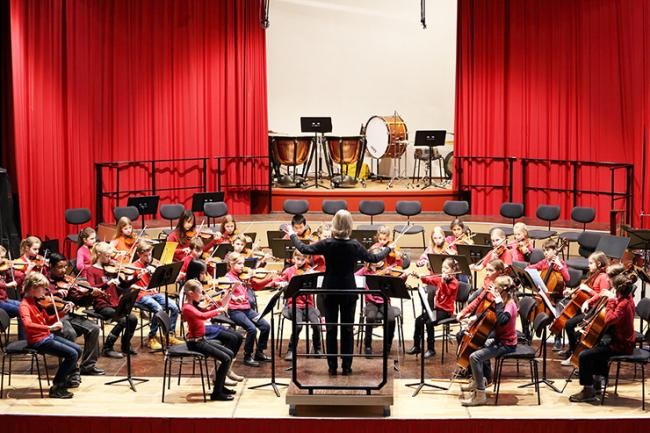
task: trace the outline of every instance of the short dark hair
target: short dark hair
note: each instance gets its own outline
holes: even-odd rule
[[[292,217],[291,224],[293,226],[300,224],[306,224],[306,220],[303,214],[296,214]]]

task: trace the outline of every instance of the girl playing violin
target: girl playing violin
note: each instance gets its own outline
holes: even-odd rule
[[[237,224],[235,219],[233,215],[228,214],[223,217],[221,224],[220,237],[217,243],[232,243],[233,238],[237,235]]]
[[[426,311],[416,319],[414,335],[413,337],[414,345],[407,353],[412,354],[422,353],[420,345],[423,340],[422,332],[426,324],[427,336],[427,350],[424,355],[425,359],[435,355],[435,326],[439,321],[452,317],[454,313],[454,308],[459,282],[456,277],[459,271],[459,266],[455,259],[451,258],[446,258],[442,264],[442,274],[425,276],[421,277],[421,281],[426,284],[436,288],[433,303],[429,302],[436,314],[436,321],[430,321]]]
[[[118,261],[125,263],[130,262],[137,236],[136,235],[133,230],[133,226],[131,221],[128,217],[124,216],[119,218],[116,225],[116,231],[114,236],[110,243],[114,250],[118,252]]]
[[[326,266],[325,259],[323,255],[311,255],[310,258],[310,263],[315,272],[325,272]],[[325,223],[320,225],[316,232],[316,235],[319,240],[329,239],[332,235],[332,223]]]
[[[313,346],[315,354],[322,354],[321,345],[320,332],[319,328],[321,315],[318,309],[315,307],[313,294],[301,295],[295,298],[296,306],[296,318],[297,323],[305,322],[305,319],[312,324]],[[292,257],[293,265],[284,269],[281,275],[274,280],[275,285],[287,285],[294,276],[312,272],[309,266],[309,259],[297,250],[294,250]],[[302,331],[302,325],[296,324],[296,334],[290,336],[288,347],[285,357],[286,362],[293,360],[293,352]],[[283,316],[288,319],[293,321],[293,304],[294,298],[288,297],[282,312]]]
[[[182,259],[183,264],[180,271],[179,275],[178,280],[187,280],[190,278],[186,278],[186,274],[188,269],[189,264],[193,261],[202,261],[202,257],[204,253],[204,243],[200,237],[195,237],[190,240],[190,252],[187,256]]]
[[[560,363],[564,366],[571,366],[571,358],[578,342],[578,335],[576,331],[577,325],[581,323],[586,315],[590,315],[590,311],[600,298],[602,292],[610,289],[610,282],[607,273],[607,268],[610,262],[604,252],[598,251],[591,254],[588,259],[589,272],[586,280],[575,290],[565,289],[564,292],[565,299],[570,298],[576,290],[584,290],[592,296],[582,306],[580,312],[566,322],[565,329],[567,335],[569,346],[567,350],[559,354],[567,358]],[[563,306],[566,302],[561,302],[557,304]]]
[[[138,269],[135,283],[130,287],[133,289],[140,289],[136,302],[136,306],[147,311],[153,312],[154,315],[160,311],[167,310],[170,318],[169,341],[170,345],[182,344],[183,340],[178,339],[175,334],[176,325],[179,312],[179,308],[175,302],[168,302],[164,294],[160,293],[159,288],[148,288],[151,275],[154,269],[151,264],[152,258],[153,247],[149,241],[141,240],[137,245],[135,253],[138,258],[132,266]],[[147,344],[150,349],[155,350],[159,350],[163,347],[158,337],[158,321],[153,319],[150,323],[150,329]]]
[[[5,310],[10,318],[14,318],[19,316],[19,309],[20,301],[8,298],[7,289],[10,288],[16,288],[18,285],[14,277],[13,264],[8,262],[6,259],[7,250],[4,246],[0,245],[0,261],[6,261],[7,265],[7,270],[0,273],[0,309]],[[24,331],[19,318],[18,320],[18,336],[20,340],[24,339]]]
[[[391,231],[389,227],[382,225],[377,231],[375,238],[376,242],[370,248],[385,248],[392,243],[391,235]],[[390,253],[386,257],[384,261],[384,266],[392,267],[393,266],[397,266],[401,267],[403,262],[401,255],[399,254],[399,250],[395,249],[390,251]]]
[[[226,275],[225,278],[234,283],[232,294],[228,307],[229,316],[236,324],[244,328],[246,332],[246,337],[244,345],[244,364],[248,366],[259,367],[259,361],[270,361],[270,358],[264,354],[270,330],[270,324],[264,319],[259,317],[258,312],[251,307],[247,285],[255,283],[241,280],[244,269],[244,257],[238,253],[231,253],[228,258],[229,271]],[[257,341],[257,349],[253,356],[253,351],[258,327],[261,332]]]
[[[514,240],[508,246],[514,261],[525,262],[529,262],[530,256],[534,248],[531,240],[529,239],[527,226],[522,222],[517,222],[513,227]]]
[[[78,359],[82,352],[80,347],[75,343],[58,336],[53,335],[52,332],[61,330],[63,326],[56,314],[50,315],[38,304],[38,300],[45,297],[49,282],[45,276],[37,272],[33,272],[26,276],[24,283],[24,290],[25,296],[19,307],[20,317],[25,330],[28,346],[37,350],[42,353],[51,355],[63,360],[62,361],[53,380],[53,385],[49,391],[49,397],[67,399],[74,396],[67,390],[75,384],[68,383],[67,378],[76,368]]]
[[[633,353],[635,345],[634,319],[635,307],[632,295],[637,278],[634,273],[626,273],[623,264],[617,264],[609,267],[606,272],[610,278],[614,290],[602,290],[600,295],[608,298],[605,316],[605,327],[610,329],[609,339],[601,339],[600,343],[589,349],[581,351],[578,358],[580,383],[583,387],[581,391],[569,397],[571,402],[588,402],[596,400],[597,394],[601,389],[603,378],[607,378],[608,370],[608,361],[610,357],[620,355],[628,355]]]
[[[568,268],[563,260],[559,258],[557,250],[557,244],[555,240],[551,239],[547,239],[543,245],[544,255],[545,259],[535,264],[529,265],[527,269],[537,269],[540,273],[555,272],[559,272],[564,283],[568,282],[570,278]],[[552,350],[558,352],[562,350],[562,335],[555,335],[555,342]],[[560,290],[559,295],[554,293],[549,293],[549,296],[554,303],[557,303],[562,292]]]
[[[210,309],[203,309],[198,306],[203,296],[203,287],[199,281],[192,279],[184,284],[183,288],[187,301],[183,306],[183,316],[188,325],[188,331],[186,337],[188,350],[198,352],[218,360],[220,364],[215,373],[214,387],[210,399],[214,400],[225,401],[233,400],[236,391],[225,387],[226,376],[235,357],[235,353],[215,340],[207,338],[205,321],[218,315],[225,311],[225,307],[217,303]]]
[[[431,233],[431,243],[420,256],[416,264],[418,267],[425,266],[428,262],[428,254],[456,254],[457,252],[455,246],[450,246],[441,227],[436,226]]]
[[[33,236],[29,236],[20,242],[20,249],[21,257],[17,260],[14,261],[14,277],[18,287],[22,289],[24,280],[33,270],[44,274],[48,274],[46,268],[47,264],[46,260],[38,254],[41,247],[41,240],[37,237]],[[16,265],[17,261],[21,265]]]
[[[138,322],[136,316],[130,313],[128,317],[115,317],[116,309],[119,303],[120,295],[118,291],[120,283],[115,269],[110,269],[113,262],[111,258],[114,253],[113,248],[107,242],[98,242],[93,249],[93,266],[85,268],[81,275],[85,278],[92,287],[102,290],[100,292],[90,291],[81,295],[75,302],[79,305],[84,305],[92,303],[94,311],[106,320],[117,320],[115,326],[104,342],[103,355],[112,358],[122,358],[122,354],[114,350],[114,344],[122,332],[121,344],[122,352],[129,351],[131,355],[138,355],[131,347],[130,343]]]
[[[174,230],[168,235],[167,240],[169,242],[176,242],[177,244],[174,254],[174,261],[182,261],[186,256],[190,255],[191,250],[190,243],[191,239],[201,236],[196,227],[196,220],[192,211],[188,210],[184,210]],[[216,234],[214,238],[204,243],[204,251],[210,251],[215,244],[220,242],[220,235]],[[211,234],[208,239],[213,237]]]
[[[474,352],[469,356],[472,375],[472,381],[468,384],[460,386],[462,391],[471,393],[469,398],[461,400],[463,406],[477,406],[486,404],[487,400],[485,390],[486,382],[484,372],[490,369],[490,360],[515,351],[517,343],[516,324],[518,313],[518,308],[514,296],[515,286],[511,276],[499,276],[489,288],[494,300],[496,311],[496,324],[494,337],[487,340],[484,347]]]
[[[86,227],[79,232],[79,240],[76,261],[76,268],[78,272],[82,272],[84,268],[92,266],[92,255],[91,251],[96,241],[96,233],[94,229],[90,227]]]
[[[365,322],[367,323],[364,335],[364,352],[367,356],[372,354],[372,337],[373,329],[377,322],[384,322],[384,298],[378,295],[370,294],[364,295],[365,304],[364,311]],[[387,306],[387,332],[385,338],[387,345],[387,353],[390,353],[395,329],[395,311],[389,302]],[[361,276],[374,275],[381,273],[381,269],[384,268],[384,262],[380,261],[375,263],[366,262],[365,266],[356,271],[355,275]],[[377,255],[382,252],[383,248],[376,248],[370,247],[369,253]],[[405,280],[409,274],[403,273],[401,277]],[[365,290],[369,290],[366,284]]]
[[[466,245],[470,245],[474,244],[474,243],[471,237],[471,232],[468,227],[466,227],[462,220],[458,218],[456,218],[451,222],[450,227],[453,235],[452,237],[448,237],[447,242],[453,245],[463,244]]]
[[[513,260],[512,255],[506,244],[506,234],[502,229],[498,228],[491,229],[491,242],[493,249],[489,252],[486,255],[479,263],[470,265],[470,269],[473,271],[479,271],[485,268],[487,264],[496,259],[501,260],[505,265],[510,266]]]

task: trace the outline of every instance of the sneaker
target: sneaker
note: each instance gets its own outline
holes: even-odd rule
[[[477,388],[469,399],[461,400],[461,404],[466,407],[473,406],[479,406],[487,404],[487,398],[485,390],[478,390]]]
[[[562,361],[561,360],[561,365],[564,366],[572,366],[572,361],[571,363],[572,356],[568,356],[567,358]]]
[[[293,352],[290,350],[288,350],[285,355],[284,359],[286,360],[284,361],[292,361],[293,359]]]
[[[419,347],[413,346],[407,352],[407,354],[412,354],[410,355],[422,353]]]
[[[228,380],[227,378],[224,382],[224,386],[236,386],[237,384],[237,382]]]
[[[185,343],[185,341],[176,337],[175,334],[171,333],[169,335],[169,344],[172,345],[179,345]]]
[[[122,354],[114,350],[112,346],[108,348],[104,348],[102,352],[103,356],[104,356],[115,359],[119,359],[124,358]]]
[[[558,352],[562,351],[562,345],[561,341],[556,341],[553,346],[552,351],[554,352]]]
[[[476,389],[476,383],[474,379],[472,377],[472,379],[469,383],[461,385],[461,391],[466,392],[472,391]],[[485,386],[487,386],[487,381],[485,377],[483,380]]]
[[[435,350],[431,349],[427,350],[423,355],[425,359],[433,357],[436,353]]]
[[[578,393],[570,396],[569,400],[572,402],[589,402],[596,401],[597,399],[595,392],[593,388],[584,388]]]
[[[49,398],[65,399],[69,399],[73,397],[73,393],[69,392],[67,389],[63,387],[54,386],[50,388],[49,393]]]
[[[162,345],[160,341],[157,336],[151,336],[153,337],[149,337],[147,343],[147,347],[152,350],[160,350],[162,349]],[[171,343],[171,334],[170,336],[170,344],[174,344],[175,343]]]

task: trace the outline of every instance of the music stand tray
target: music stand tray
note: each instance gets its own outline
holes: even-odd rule
[[[484,258],[488,252],[492,250],[492,246],[482,245],[468,245],[460,244],[456,246],[458,251],[458,255],[466,257],[469,262],[473,264],[477,263]]]
[[[624,237],[608,235],[603,235],[600,239],[596,247],[596,251],[602,251],[607,257],[617,259],[621,259],[623,256],[630,243],[630,237]]]
[[[204,203],[223,202],[225,197],[225,193],[220,191],[215,191],[213,192],[202,192],[194,193],[192,197],[192,212],[204,212]]]
[[[432,181],[432,173],[433,169],[432,164],[432,151],[433,147],[445,146],[446,130],[417,130],[415,136],[414,146],[424,147],[428,147],[429,151],[429,176],[428,183],[421,188],[423,190],[432,186],[440,186],[438,185],[434,185]],[[442,173],[440,173],[441,177]]]
[[[295,249],[293,242],[289,239],[270,239],[269,243],[269,247],[271,248],[273,256],[279,259],[290,260]],[[308,241],[302,241],[303,243],[308,244]]]
[[[156,195],[150,195],[152,196],[147,196],[129,197],[127,201],[127,206],[133,206],[137,208],[141,217],[142,228],[145,228],[144,215],[151,215],[154,219],[158,211],[158,207],[160,199],[160,196]]]
[[[465,275],[471,275],[471,270],[470,270],[468,261],[466,256],[460,255],[429,254],[428,255],[428,259],[432,270],[434,274],[442,274],[442,264],[446,258],[450,258],[455,259],[459,266],[460,272]]]
[[[360,243],[368,250],[375,242],[374,238],[376,234],[376,230],[352,230],[350,238],[358,240],[357,241]]]
[[[492,247],[491,246],[491,237],[490,233],[473,233],[472,238],[474,242],[474,245],[483,245]]]
[[[640,249],[645,251],[650,250],[650,230],[640,229],[635,229],[625,226],[624,225],[624,230],[629,236],[630,240],[629,249]]]
[[[212,255],[212,257],[217,257],[221,259],[224,259],[228,253],[233,251],[234,247],[229,243],[224,243],[216,245],[215,249]]]

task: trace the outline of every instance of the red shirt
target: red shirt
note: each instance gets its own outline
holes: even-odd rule
[[[240,280],[239,276],[234,274],[231,270],[223,277],[236,283],[233,287],[232,296],[228,305],[228,310],[246,310],[252,308],[249,301],[247,288],[244,283]],[[243,295],[243,300],[239,301],[240,300],[235,301],[232,297],[242,297]]]
[[[547,260],[541,260],[540,262],[527,266],[527,268],[532,269],[537,269],[540,273],[545,270],[549,269],[549,264]],[[560,263],[562,264],[562,268],[560,272],[564,281],[567,282],[570,280],[570,275],[567,267],[564,261],[560,259]]]
[[[95,265],[85,269],[82,272],[82,276],[85,277],[89,284],[94,287],[102,290],[104,292],[99,296],[93,297],[93,307],[97,310],[108,307],[114,308],[118,306],[119,300],[119,295],[117,292],[117,288],[113,285],[108,285],[109,278],[106,275],[103,269],[97,268]]]
[[[421,281],[426,284],[432,285],[437,287],[434,304],[435,302],[434,308],[443,310],[448,312],[452,315],[454,314],[455,302],[459,284],[458,280],[452,276],[451,280],[447,282],[443,281],[441,276],[436,275],[434,276],[422,276]]]
[[[484,307],[483,302],[486,297],[490,302],[493,298],[493,295],[485,288],[488,287],[484,284],[482,291],[475,299],[462,310],[460,314],[465,317],[469,313],[479,315],[484,311]]]
[[[48,326],[54,324],[57,320],[55,315],[49,315],[36,304],[36,299],[32,297],[25,297],[21,302],[19,306],[19,314],[25,333],[28,344],[32,345],[48,337],[51,333]]]
[[[90,251],[86,245],[82,245],[82,246],[78,248],[77,253],[76,267],[79,272],[88,267],[92,266],[92,256]]]
[[[8,272],[4,272],[6,273],[0,273],[0,301],[6,301],[8,297],[7,292],[7,278]]]
[[[634,320],[635,308],[633,299],[631,295],[627,297],[623,298],[610,299],[607,305],[605,321],[607,326],[611,326],[613,329],[612,341],[609,347],[614,351],[624,354],[631,354],[634,349],[636,341],[634,327]]]
[[[504,324],[497,324],[495,331],[495,340],[506,346],[515,346],[517,343],[516,324],[518,312],[517,306],[514,300],[510,299],[503,308],[503,312],[509,313],[510,317],[508,321]]]
[[[167,242],[178,242],[176,249],[174,253],[174,261],[181,261],[186,255],[182,249],[189,248],[190,238],[186,237],[184,242],[181,242],[180,232],[176,229],[170,233],[167,238]]]
[[[509,249],[513,260],[521,262],[527,262],[528,260],[520,250],[518,241],[513,241],[508,244]],[[534,246],[532,241],[528,240],[527,247],[529,251],[529,255],[533,250]]]
[[[592,297],[587,301],[589,306],[595,305],[600,297],[600,293],[604,290],[608,290],[610,288],[610,284],[609,279],[606,272],[600,272],[592,284],[590,288],[594,293]]]
[[[480,265],[484,267],[488,265],[492,261],[498,259],[502,261],[506,265],[511,265],[513,260],[511,252],[506,246],[503,252],[499,257],[494,250],[491,251],[481,260]]]
[[[205,321],[211,318],[219,315],[220,311],[215,309],[205,311],[199,310],[196,306],[191,303],[184,303],[182,310],[182,314],[188,325],[188,330],[186,334],[186,338],[191,339],[202,338],[205,334]]]
[[[302,309],[307,307],[314,308],[313,294],[307,295],[301,295],[296,297],[296,302],[297,308]],[[279,276],[273,281],[280,282],[288,282],[297,274],[298,269],[295,265],[285,269],[280,276]],[[293,303],[293,298],[289,297],[287,300],[287,306],[291,307]]]
[[[146,296],[150,296],[159,293],[158,288],[147,289],[148,286],[151,279],[151,275],[147,272],[142,272],[139,278],[134,284],[141,288],[140,292],[138,293],[137,302],[141,299]],[[140,269],[145,269],[147,265],[145,265],[140,259],[135,262],[131,265]]]

